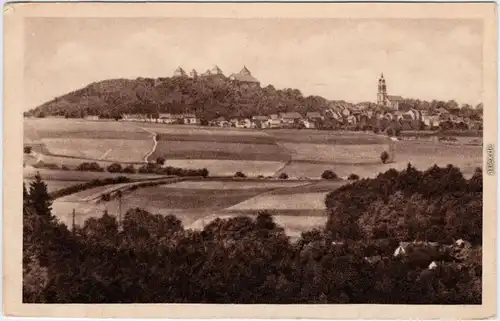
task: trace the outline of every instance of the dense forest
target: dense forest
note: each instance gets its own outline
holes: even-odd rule
[[[80,118],[90,115],[97,115],[103,118],[118,118],[123,114],[135,114],[139,113],[155,115],[161,113],[195,113],[202,121],[208,121],[222,116],[228,119],[233,117],[237,118],[276,114],[282,112],[298,112],[302,114],[315,111],[321,112],[330,107],[340,106],[347,107],[354,105],[341,100],[329,100],[319,96],[303,96],[300,90],[287,88],[279,90],[270,85],[263,88],[256,86],[250,87],[241,85],[221,76],[194,78],[161,78],[114,79],[93,83],[83,88],[64,95],[45,103],[26,113],[35,117],[54,116],[64,116],[70,118]],[[468,105],[460,105],[454,101],[433,101],[429,102],[416,99],[406,99],[400,103],[400,110],[407,110],[411,108],[432,110],[442,108],[456,111],[460,107],[460,114],[476,119],[482,109],[482,104],[477,105],[475,109]],[[374,103],[366,102],[362,104],[374,107]]]
[[[64,95],[35,108],[31,113],[36,116],[55,115],[72,117],[81,117],[87,115],[97,115],[105,117],[120,115],[124,113],[146,113],[150,114],[161,113],[195,113],[202,119],[210,120],[220,116],[233,117],[248,117],[261,114],[267,115],[278,112],[297,111],[319,111],[332,104],[327,100],[318,96],[303,97],[300,91],[296,89],[277,90],[271,85],[264,88],[241,86],[223,77],[193,79],[172,77],[155,79],[149,78],[139,78],[134,80],[120,79],[107,80],[91,84],[82,89]]]
[[[403,171],[390,170],[373,179],[360,180],[331,192],[326,199],[328,222],[324,228],[303,233],[299,240],[292,242],[274,221],[271,213],[263,212],[254,218],[243,216],[227,219],[216,219],[199,231],[185,229],[179,219],[172,215],[163,216],[136,209],[128,210],[120,227],[114,217],[105,213],[101,217],[88,219],[83,226],[66,227],[53,216],[47,187],[39,176],[24,190],[23,223],[23,299],[25,303],[313,303],[442,304],[481,304],[482,173],[479,168],[471,179],[464,179],[460,170],[450,165],[445,168],[434,167],[421,173],[410,165]],[[394,255],[401,241],[409,241],[416,246],[406,248],[403,255]]]

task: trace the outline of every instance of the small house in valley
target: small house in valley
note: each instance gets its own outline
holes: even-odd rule
[[[267,116],[253,116],[252,119],[253,128],[266,128],[268,127],[268,123],[269,117]]]
[[[294,125],[299,124],[302,117],[298,112],[288,112],[286,113],[281,113],[280,115],[281,121],[283,125]]]
[[[197,118],[196,115],[192,114],[184,114],[183,116],[184,124],[191,125],[199,125],[200,123],[200,119]]]

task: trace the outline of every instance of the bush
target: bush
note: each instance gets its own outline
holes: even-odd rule
[[[164,165],[166,160],[165,159],[165,158],[160,156],[160,158],[159,156],[156,160],[156,164],[160,165]]]
[[[126,183],[131,181],[130,179],[124,176],[120,176],[115,178],[108,178],[103,180],[95,179],[91,181],[84,183],[73,185],[66,188],[60,189],[50,194],[51,198],[56,198],[72,194],[88,189],[101,186],[109,185],[113,184]]]
[[[136,173],[136,170],[134,166],[133,165],[129,165],[124,168],[123,168],[122,172],[124,173],[128,173],[131,174]]]
[[[289,177],[286,173],[282,173],[279,175],[279,179],[288,179]]]
[[[118,173],[122,172],[122,168],[121,164],[117,163],[113,163],[107,167],[107,171],[111,173]]]
[[[234,177],[241,178],[245,178],[246,176],[245,174],[239,171],[235,173]]]
[[[350,180],[359,180],[360,177],[356,174],[353,173],[349,175],[348,178]]]
[[[31,154],[32,150],[32,147],[30,146],[24,146],[24,153],[27,154]]]
[[[205,168],[203,168],[200,172],[201,175],[199,176],[206,177],[209,175],[209,171]]]
[[[39,162],[32,166],[35,168],[43,168],[57,170],[61,168],[56,164],[52,163],[45,163],[42,161],[43,162]]]
[[[100,165],[95,162],[85,162],[78,165],[79,166],[75,169],[78,171],[89,171],[98,172],[102,172],[105,170],[99,166]]]
[[[138,171],[139,173],[146,174],[152,174],[156,173],[159,168],[160,168],[158,164],[154,163],[147,163],[139,168]]]
[[[66,171],[70,170],[66,165],[62,165],[61,168],[61,170],[65,170]]]
[[[338,176],[333,171],[329,170],[326,170],[322,173],[321,178],[324,179],[331,180],[338,179]]]
[[[381,154],[380,158],[382,162],[382,163],[386,164],[387,160],[388,162],[389,156],[389,155],[387,151],[383,151]]]
[[[101,201],[110,201],[111,197],[109,193],[105,193],[101,195]]]

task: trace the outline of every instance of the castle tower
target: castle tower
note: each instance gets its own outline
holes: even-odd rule
[[[178,67],[174,72],[174,77],[187,77],[187,75],[185,71],[180,67]]]
[[[216,65],[210,70],[210,71],[212,75],[223,75],[223,73],[221,69]]]
[[[198,74],[196,70],[194,69],[190,72],[190,76],[194,79],[198,77]]]
[[[245,65],[242,70],[240,72],[241,75],[251,75],[251,74],[247,67]]]
[[[385,107],[387,100],[387,89],[386,82],[382,72],[381,76],[378,81],[378,85],[377,104],[380,105],[384,105]]]

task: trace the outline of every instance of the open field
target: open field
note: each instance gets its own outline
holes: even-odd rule
[[[319,193],[307,193],[300,192],[293,194],[280,194],[276,195],[271,193],[254,197],[228,208],[229,211],[264,210],[294,210],[325,209],[324,200],[327,192]]]
[[[359,145],[382,144],[387,143],[388,138],[380,135],[375,135],[371,133],[357,132],[326,131],[316,130],[310,130],[304,129],[300,130],[294,129],[273,129],[264,131],[276,139],[279,143],[300,143],[319,144],[342,145]]]
[[[158,142],[156,150],[148,159],[153,160],[160,156],[170,159],[203,159],[226,160],[242,160],[265,161],[287,161],[289,157],[279,145],[269,144],[228,143],[214,142],[200,142],[168,141],[162,140]]]
[[[380,163],[380,156],[382,152],[388,150],[388,144],[352,145],[340,145],[324,144],[302,143],[282,143],[281,145],[291,153],[292,160],[297,161],[306,161],[310,163],[353,164]]]
[[[287,150],[276,144],[275,138],[261,131],[237,129],[211,128],[176,126],[170,126],[155,124],[147,124],[145,128],[156,132],[159,141],[155,151],[148,159],[153,160],[161,156],[170,161],[180,161],[184,164],[194,163],[204,163],[209,164],[195,168],[207,168],[212,175],[232,175],[237,171],[241,171],[248,175],[272,175],[290,159]],[[245,161],[245,166],[240,162],[237,169],[225,162]],[[264,162],[281,162],[281,166],[268,166]],[[180,165],[180,167],[194,168],[189,165]],[[258,167],[258,173],[253,169]],[[214,164],[222,160],[221,164]],[[229,168],[223,168],[227,164]]]
[[[91,121],[76,119],[45,118],[41,119],[24,119],[24,140],[25,144],[32,146],[34,151],[49,156],[61,157],[53,163],[68,165],[76,160],[80,163],[89,160],[101,160],[125,162],[143,162],[145,157],[153,147],[154,144],[151,133],[132,124],[113,121]],[[50,162],[48,159],[43,161]]]
[[[80,119],[48,118],[42,118],[40,119],[24,119],[24,135],[29,138],[35,133],[38,139],[51,138],[61,138],[62,135],[65,138],[83,138],[106,139],[133,139],[142,140],[149,139],[151,135],[147,132],[141,129],[134,124],[109,120],[92,121]]]
[[[152,139],[144,140],[140,140],[134,139],[130,140],[126,139],[82,138],[51,138],[41,140],[50,152],[55,155],[62,155],[85,159],[93,159],[118,162],[135,163],[143,162],[144,158],[151,150],[154,144]]]
[[[340,186],[342,182],[282,181],[266,181],[250,180],[232,181],[211,179],[207,181],[203,180],[188,180],[150,187],[140,188],[125,194],[122,201],[122,211],[138,207],[154,213],[165,214],[173,214],[179,217],[185,226],[194,228],[198,225],[217,216],[233,215],[254,215],[260,210],[265,209],[270,210],[283,225],[290,228],[290,233],[309,229],[311,225],[318,226],[324,222],[324,196],[327,192]],[[82,201],[87,197],[104,192],[110,186],[91,189],[57,199],[53,204],[54,212],[59,219],[67,224],[71,224],[71,212],[75,208],[77,224],[83,224],[84,220],[90,217],[100,216],[106,210],[113,215],[118,215],[119,207],[117,199],[106,202]]]
[[[42,160],[47,163],[75,167],[85,161],[94,160],[104,168],[114,161],[141,164],[145,155],[149,154],[154,144],[152,137],[157,132],[159,141],[154,152],[149,156],[150,161],[162,155],[167,160],[165,166],[170,166],[194,169],[207,168],[212,176],[231,176],[239,170],[249,176],[271,176],[285,172],[291,177],[319,178],[322,172],[327,169],[332,170],[340,176],[347,176],[352,173],[365,177],[372,177],[392,167],[402,169],[410,162],[420,169],[426,169],[435,164],[442,166],[451,163],[461,168],[465,175],[470,175],[476,167],[482,165],[482,151],[480,145],[475,146],[465,142],[478,137],[466,137],[452,143],[412,140],[404,140],[396,143],[396,155],[395,162],[382,165],[379,154],[388,149],[388,138],[382,135],[375,135],[370,133],[284,129],[262,130],[204,127],[142,123],[56,119],[25,119],[25,140],[38,145],[37,150],[49,152],[63,156],[43,155]]]
[[[383,145],[374,145],[374,150],[370,149],[370,145],[356,146],[334,146],[330,149],[308,146],[304,148],[301,143],[295,147],[291,162],[280,171],[292,176],[314,178],[320,177],[324,170],[332,170],[338,175],[343,177],[353,173],[363,177],[374,177],[380,172],[393,168],[400,170],[406,167],[409,162],[422,171],[434,165],[443,166],[452,164],[460,168],[466,177],[471,176],[476,167],[482,167],[482,146],[462,145],[415,141],[398,141],[395,145],[395,158],[393,163],[383,165],[380,160],[380,153],[384,150]],[[351,152],[358,149],[357,156]]]

